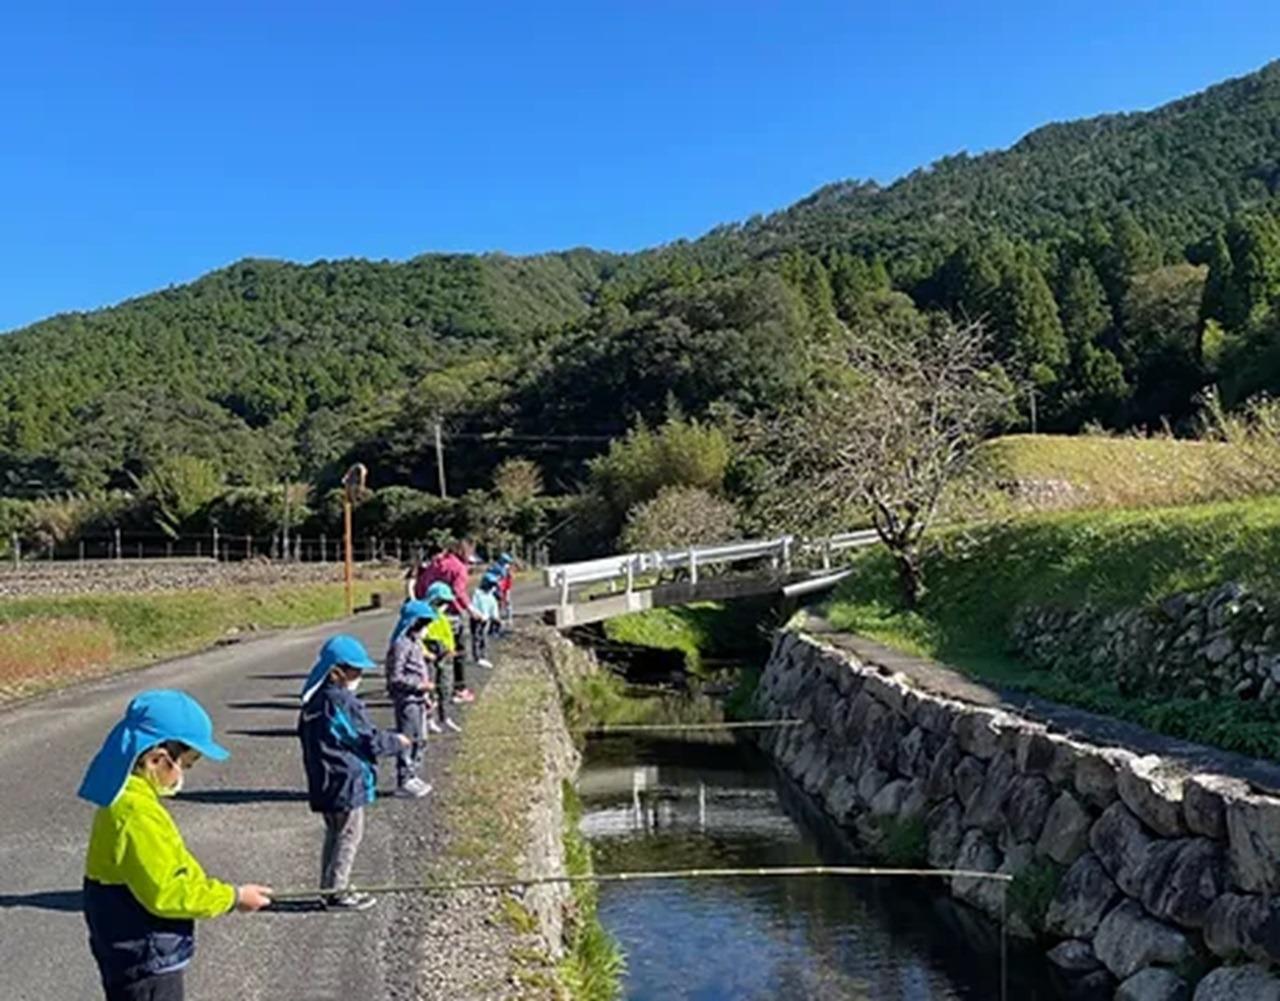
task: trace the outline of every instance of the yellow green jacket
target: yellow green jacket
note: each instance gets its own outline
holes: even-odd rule
[[[84,901],[91,947],[106,985],[122,984],[186,966],[194,952],[194,919],[215,917],[234,910],[237,895],[234,886],[208,877],[196,858],[187,849],[178,828],[149,782],[139,775],[130,775],[121,793],[109,806],[98,809],[94,815],[85,866]]]
[[[423,640],[424,646],[433,641],[443,648],[447,656],[453,654],[456,648],[456,642],[451,623],[446,615],[441,615],[431,622],[423,634]]]

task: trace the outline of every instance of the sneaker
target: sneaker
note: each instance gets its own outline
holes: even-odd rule
[[[459,691],[453,696],[452,700],[454,704],[466,704],[474,702],[476,697],[473,692],[469,689],[464,688]]]
[[[326,899],[325,904],[327,910],[358,912],[368,910],[377,904],[376,898],[372,895],[353,891],[334,895]]]
[[[444,725],[450,732],[457,733],[462,733],[462,727],[452,719],[446,719]]]
[[[429,733],[434,734],[441,734],[443,730],[440,723],[435,718],[429,717],[426,722],[426,728]]]
[[[485,658],[481,658],[476,661],[477,665],[482,668],[492,670],[493,666],[492,662]]]
[[[418,799],[427,795],[433,790],[431,785],[415,777],[398,787],[393,794],[396,798],[409,799]]]

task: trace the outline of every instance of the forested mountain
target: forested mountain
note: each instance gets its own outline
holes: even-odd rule
[[[432,485],[431,427],[445,420],[455,489],[481,485],[500,459],[524,454],[540,462],[552,490],[570,487],[600,440],[673,411],[701,417],[727,407],[746,413],[785,406],[820,376],[827,347],[872,326],[916,323],[929,308],[986,318],[1008,371],[1033,387],[1040,427],[1071,431],[1090,421],[1121,428],[1183,422],[1195,411],[1195,395],[1216,381],[1231,400],[1280,386],[1280,63],[1153,111],[1046,126],[1004,152],[947,158],[885,187],[849,181],[828,186],[786,210],[627,257],[584,250],[532,257],[428,255],[403,263],[243,261],[192,282],[96,312],[58,316],[0,338],[0,496],[129,488],[175,454],[203,460],[219,485],[259,485],[294,476],[328,487],[347,461],[365,460],[378,484]]]

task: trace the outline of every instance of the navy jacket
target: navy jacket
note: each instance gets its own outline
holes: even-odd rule
[[[298,730],[308,784],[309,805],[314,812],[327,813],[346,812],[372,803],[376,795],[376,757],[397,754],[401,745],[395,733],[374,726],[363,703],[343,685],[329,681],[304,704],[299,720]]]

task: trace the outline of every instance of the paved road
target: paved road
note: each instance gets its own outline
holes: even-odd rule
[[[0,996],[9,1001],[81,1001],[99,996],[79,906],[82,863],[92,808],[74,796],[84,767],[130,698],[147,687],[180,687],[196,695],[210,711],[218,734],[233,754],[225,764],[200,762],[172,810],[192,850],[211,873],[234,882],[261,881],[280,887],[315,885],[322,826],[306,807],[295,727],[300,682],[331,626],[283,634],[214,651],[52,695],[0,713]],[[200,925],[198,956],[189,978],[189,995],[194,1001],[412,998],[412,958],[419,946],[408,915],[394,899],[388,899],[367,915],[303,913],[228,916]],[[432,807],[430,798],[421,802],[385,801],[375,808],[357,865],[356,879],[420,878]],[[357,620],[350,627],[377,655],[391,625],[386,614]],[[376,719],[387,724],[390,710],[379,705],[380,680],[368,685]],[[383,765],[382,784],[387,785],[391,770]],[[397,845],[417,847],[396,853]]]

